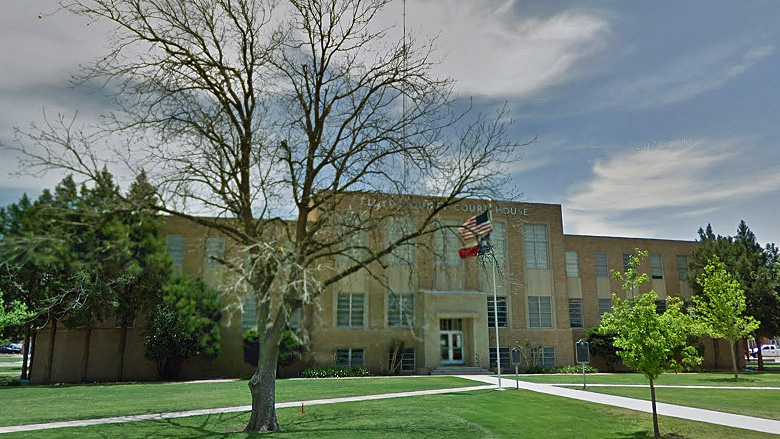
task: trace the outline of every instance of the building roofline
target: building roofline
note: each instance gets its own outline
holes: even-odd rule
[[[634,240],[669,242],[675,242],[695,244],[699,242],[695,240],[666,239],[664,238],[655,238],[633,237],[612,236],[598,235],[587,235],[569,234],[563,233],[564,238],[568,237],[579,238],[579,237],[586,238],[608,239],[625,240]]]

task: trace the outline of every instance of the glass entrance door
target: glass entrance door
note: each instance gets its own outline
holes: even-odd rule
[[[464,359],[462,319],[442,319],[440,322],[440,334],[441,364],[464,364]]]

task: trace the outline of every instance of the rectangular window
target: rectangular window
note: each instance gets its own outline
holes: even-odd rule
[[[301,324],[301,308],[297,308],[299,309],[294,310],[290,315],[288,323],[288,327],[294,329],[300,328]]]
[[[338,366],[364,366],[364,349],[349,349],[336,349],[335,356],[335,364]]]
[[[387,222],[386,233],[386,243],[388,246],[396,242],[406,236],[410,235],[414,231],[411,221],[407,218],[392,218]],[[400,244],[388,255],[388,265],[414,265],[415,245],[412,240],[407,240]]]
[[[492,224],[493,230],[490,236],[490,242],[493,249],[493,253],[496,259],[498,267],[505,268],[506,266],[506,229],[504,223],[495,222]]]
[[[569,306],[570,328],[583,328],[584,326],[583,318],[582,299],[569,299]]]
[[[687,281],[689,276],[689,267],[688,256],[678,255],[677,254],[676,258],[679,280],[682,281]]]
[[[512,367],[509,347],[501,347],[499,350],[502,370],[511,368]],[[497,367],[496,349],[494,345],[489,348],[489,366],[492,370]]]
[[[598,310],[600,318],[605,312],[611,312],[612,310],[612,303],[611,299],[598,299]]]
[[[661,255],[655,254],[650,254],[650,260],[652,279],[663,279],[663,272],[662,259]]]
[[[367,234],[363,228],[364,226],[363,221],[358,215],[348,214],[341,218],[343,222],[339,227],[340,241],[338,245],[340,252],[337,258],[339,263],[348,266],[360,261],[364,260],[367,255]]]
[[[209,237],[206,241],[206,246],[205,267],[218,267],[222,265],[218,260],[224,260],[225,239],[220,237]]]
[[[604,278],[609,276],[607,258],[606,252],[594,252],[595,268],[597,278],[598,277]]]
[[[462,331],[463,329],[462,319],[440,319],[440,330],[445,331],[451,331],[453,330],[458,331]]]
[[[539,224],[525,224],[525,241],[526,267],[532,269],[546,269],[549,267],[548,260],[547,233],[547,226]]]
[[[364,294],[342,294],[338,296],[337,313],[337,326],[340,327],[359,328],[363,327],[364,315]]]
[[[528,298],[529,306],[528,304],[529,312],[529,324],[530,328],[552,328],[552,314],[551,299],[550,297],[536,296],[529,296]]]
[[[458,267],[462,265],[462,260],[459,256],[458,251],[462,246],[455,227],[459,223],[452,221],[442,222],[442,224],[445,228],[438,230],[434,236],[434,251],[436,256],[435,260],[438,267]]]
[[[406,348],[403,353],[401,358],[400,365],[400,370],[403,372],[414,372],[416,369],[416,354],[414,348]]]
[[[572,278],[576,278],[580,277],[579,270],[578,251],[566,251],[565,256],[567,277]]]
[[[414,319],[414,295],[396,295],[390,294],[388,297],[388,312],[387,321],[388,327],[392,327],[397,328],[404,327],[408,328],[413,327]]]
[[[630,258],[631,254],[627,253],[623,253],[622,255],[623,263],[623,269],[624,273],[627,272],[630,267]]]
[[[115,315],[114,328],[121,328],[122,326],[122,320],[121,316],[119,312],[116,312]],[[130,318],[126,323],[125,327],[128,328],[133,328],[135,323],[134,318]]]
[[[507,298],[504,296],[497,296],[496,300],[498,307],[498,318],[499,328],[508,328],[507,303]],[[487,295],[487,319],[489,328],[495,328],[495,314],[494,299],[492,295]]]
[[[185,235],[177,234],[172,234],[166,236],[166,246],[168,254],[173,262],[172,266],[180,272],[183,265],[186,240]]]
[[[255,297],[251,296],[243,297],[242,305],[241,328],[246,329],[256,327],[258,323],[258,317]]]
[[[656,300],[655,302],[656,308],[656,312],[657,314],[661,314],[665,313],[667,308],[667,304],[666,300]]]
[[[531,359],[530,361],[536,366],[545,368],[552,369],[556,367],[555,355],[555,347],[535,347],[537,348],[532,348],[532,352],[528,354]]]

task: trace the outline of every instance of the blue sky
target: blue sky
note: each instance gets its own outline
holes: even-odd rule
[[[455,78],[458,95],[475,101],[478,109],[489,111],[507,102],[515,120],[511,135],[521,142],[539,136],[538,142],[524,148],[525,158],[513,170],[514,181],[524,192],[526,201],[562,204],[566,233],[684,239],[696,239],[696,229],[711,222],[717,234],[733,234],[740,219],[745,219],[762,242],[779,242],[780,158],[780,4],[773,2],[688,1],[684,2],[562,1],[407,0],[407,28],[420,36],[436,36],[442,62],[438,73]],[[84,64],[103,52],[105,29],[62,13],[50,14],[53,2],[46,0],[4,0],[0,14],[0,51],[4,61],[0,67],[0,143],[9,144],[13,127],[40,120],[44,108],[48,114],[79,112],[80,118],[95,117],[109,107],[99,91],[92,87],[70,88],[69,79]],[[12,175],[18,166],[14,152],[0,149],[0,205],[15,201],[25,192],[35,195],[61,178],[53,173],[40,178]],[[381,18],[389,24],[400,24],[400,0]]]

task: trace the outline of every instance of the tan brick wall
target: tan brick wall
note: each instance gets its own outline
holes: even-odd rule
[[[582,298],[585,328],[598,325],[599,281],[605,297],[612,291],[622,294],[616,281],[595,278],[594,251],[606,251],[610,269],[622,271],[622,253],[632,253],[636,247],[662,256],[664,275],[662,288],[670,295],[686,294],[678,277],[676,255],[689,255],[695,243],[684,241],[564,235],[560,205],[531,203],[498,203],[493,206],[493,222],[504,224],[506,264],[498,273],[498,295],[507,297],[509,328],[499,328],[501,346],[511,348],[517,344],[554,347],[557,365],[574,364],[574,342],[584,336],[584,329],[570,329],[568,302],[569,296]],[[437,271],[433,254],[434,240],[433,235],[420,238],[412,266],[393,266],[383,273],[376,263],[374,272],[401,293],[415,296],[415,328],[387,328],[387,291],[381,282],[364,273],[357,273],[323,293],[314,305],[304,312],[304,324],[310,336],[308,361],[332,365],[337,348],[364,348],[366,366],[375,373],[385,373],[391,339],[401,339],[416,351],[418,372],[428,372],[439,364],[439,318],[464,318],[465,364],[475,365],[478,356],[483,366],[488,365],[488,346],[495,346],[495,331],[487,328],[487,299],[492,297],[492,269],[481,265],[475,257],[457,266]],[[241,317],[235,306],[236,296],[225,294],[222,327],[222,347],[220,355],[212,360],[194,360],[184,365],[182,374],[188,378],[248,375],[254,368],[243,362]],[[170,217],[165,219],[160,235],[185,234],[186,240],[182,272],[192,276],[204,276],[206,238],[217,235],[214,231],[182,219]],[[93,335],[90,380],[112,380],[116,373],[118,332],[111,320]],[[83,333],[59,328],[53,375],[54,381],[76,381],[80,379]],[[154,365],[143,357],[142,323],[129,331],[125,371],[125,379],[154,379]],[[529,223],[547,226],[549,268],[545,269],[527,269],[524,230]],[[335,320],[338,293],[365,293],[366,308],[363,328],[338,328]],[[528,327],[528,296],[551,296],[553,327],[540,329]],[[444,211],[440,219],[459,224],[484,209],[486,202],[465,201]],[[41,380],[46,362],[48,330],[42,330],[37,339],[33,378]],[[567,278],[565,260],[566,250],[578,251],[580,278]],[[378,246],[385,239],[384,230],[376,230],[368,236],[368,242]],[[353,208],[367,208],[371,200],[355,198]],[[241,257],[228,241],[225,249],[229,256]],[[443,282],[441,276],[458,276],[458,282]],[[436,289],[448,291],[460,285],[452,294],[438,294]],[[650,267],[647,260],[641,269],[649,273]],[[726,356],[719,363],[728,365]],[[223,275],[222,282],[231,281]]]

